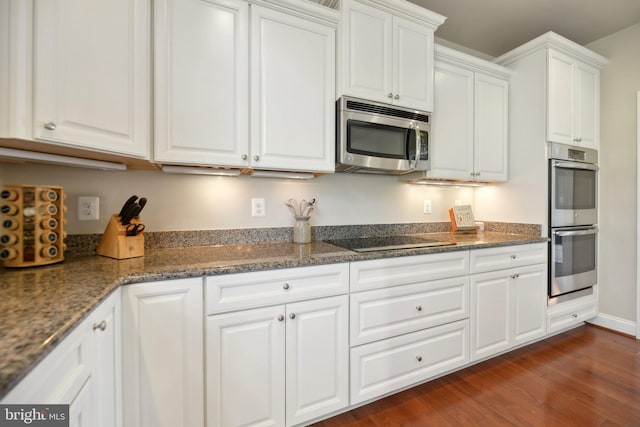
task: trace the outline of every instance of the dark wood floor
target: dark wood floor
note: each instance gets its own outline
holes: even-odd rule
[[[640,340],[593,326],[583,326],[546,340],[495,358],[316,424],[315,427],[353,426],[504,426],[640,426]]]

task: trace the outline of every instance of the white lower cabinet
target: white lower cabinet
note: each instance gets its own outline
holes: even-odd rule
[[[471,357],[473,361],[480,360],[522,344],[543,337],[546,333],[547,268],[545,263],[529,265],[524,260],[531,256],[531,261],[538,258],[532,255],[538,252],[541,257],[547,247],[543,244],[505,248],[485,249],[471,252],[471,271],[486,271],[487,260],[497,268],[523,263],[523,266],[496,270],[471,275]]]
[[[598,287],[596,286],[593,294],[584,296],[548,307],[547,312],[547,333],[552,334],[581,325],[585,321],[598,316]]]
[[[197,427],[204,425],[203,338],[203,279],[193,278],[129,285],[123,288],[123,374],[124,426],[129,427]]]
[[[121,337],[120,310],[120,288],[109,296],[7,395],[2,399],[1,404],[69,404],[70,427],[118,427],[122,425],[120,345]]]
[[[467,319],[357,347],[351,349],[350,373],[351,377],[351,404],[360,403],[453,370],[469,362],[469,340],[468,329],[469,323]]]
[[[343,295],[276,306],[209,316],[206,322],[207,426],[272,426],[297,425],[348,406],[348,296]]]
[[[348,407],[348,360],[349,354],[348,331],[348,310],[349,264],[343,263],[214,276],[206,278],[205,290],[206,312],[206,369],[207,427],[260,426],[285,426],[298,425]]]
[[[469,251],[457,251],[445,253],[364,261],[351,263],[350,332],[350,403],[354,405],[376,398],[408,386],[422,382],[469,363]]]

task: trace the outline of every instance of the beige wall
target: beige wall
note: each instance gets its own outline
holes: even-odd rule
[[[636,95],[640,87],[640,23],[587,45],[591,49],[610,59],[601,74],[601,101],[600,193],[599,228],[600,250],[599,254],[600,312],[631,321],[636,320],[636,157]]]
[[[71,234],[102,233],[109,215],[118,211],[122,203],[132,194],[148,198],[149,202],[142,215],[148,231],[197,230],[291,226],[294,220],[284,202],[290,199],[317,199],[317,206],[312,216],[312,225],[336,225],[449,221],[448,210],[458,198],[465,204],[473,204],[473,188],[448,188],[400,183],[394,176],[381,176],[341,174],[329,175],[305,182],[276,179],[165,174],[158,171],[141,171],[109,172],[58,166],[28,166],[0,163],[0,185],[12,183],[62,185],[68,195],[67,231]],[[100,196],[100,221],[77,221],[77,197],[81,195]],[[266,217],[251,217],[250,212],[251,201],[253,197],[265,199]],[[423,199],[432,199],[432,214],[423,214]]]

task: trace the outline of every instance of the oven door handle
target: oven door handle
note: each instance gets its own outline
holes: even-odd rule
[[[562,237],[566,236],[589,235],[598,233],[598,227],[591,227],[589,228],[569,230],[556,230],[552,231],[553,235]]]
[[[591,164],[580,163],[572,162],[554,161],[553,164],[554,167],[569,169],[578,169],[598,171],[599,169],[597,165]]]

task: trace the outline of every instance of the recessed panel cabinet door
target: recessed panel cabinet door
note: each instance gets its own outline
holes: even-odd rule
[[[248,2],[235,0],[159,0],[154,3],[155,11],[155,81],[154,160],[167,163],[232,166],[248,166],[249,145],[248,52]]]
[[[475,73],[475,99],[474,120],[475,136],[474,163],[475,179],[481,181],[507,181],[508,153],[508,81],[491,76]]]
[[[472,320],[471,339],[471,360],[473,361],[481,359],[507,349],[511,346],[511,297],[509,277],[505,271],[498,271],[493,273],[476,274],[471,276],[471,312],[470,316]]]
[[[528,342],[545,335],[546,331],[547,273],[546,264],[539,264],[534,266],[517,269],[512,280],[513,284],[512,286],[514,305],[514,345],[519,345]]]
[[[599,96],[600,77],[599,70],[593,67],[578,62],[575,67],[576,85],[576,136],[579,140],[578,145],[594,149],[597,149],[599,144],[599,107],[600,103]]]
[[[204,423],[204,391],[202,279],[192,278],[129,285],[123,288],[123,402],[125,427],[201,427]]]
[[[38,140],[108,152],[148,158],[150,138],[150,58],[149,54],[150,34],[149,18],[150,8],[149,0],[37,0],[34,5],[34,91],[33,136]]]
[[[213,316],[209,316],[206,321],[206,367],[207,427],[272,426],[285,426],[285,306],[277,306]]]
[[[344,295],[287,305],[286,360],[286,391],[287,425],[297,425],[314,418],[343,408],[348,405],[348,387],[349,377],[348,370],[349,356],[348,327],[348,296]]]
[[[473,178],[474,144],[474,72],[444,63],[438,63],[435,67],[435,84],[433,123],[431,133],[431,170],[427,172],[427,176],[444,179],[453,179],[468,180]]]
[[[426,111],[433,111],[433,69],[434,47],[433,42],[434,32],[425,26],[397,17],[393,17],[393,36],[394,44],[393,53],[394,57],[393,62],[395,69],[393,73],[394,86],[394,104]]]
[[[343,18],[341,24],[342,38],[341,45],[341,85],[345,94],[380,102],[391,103],[393,95],[392,60],[392,15],[383,11],[355,1],[343,0],[341,4]]]
[[[251,163],[254,168],[333,172],[335,165],[335,105],[334,101],[335,87],[335,29],[321,24],[260,6],[252,5],[251,14],[251,122]]]
[[[548,93],[547,100],[548,104],[547,115],[547,140],[551,142],[555,142],[567,144],[574,144],[573,138],[574,132],[574,93],[573,60],[569,57],[554,51],[550,50],[547,57],[548,65]]]

